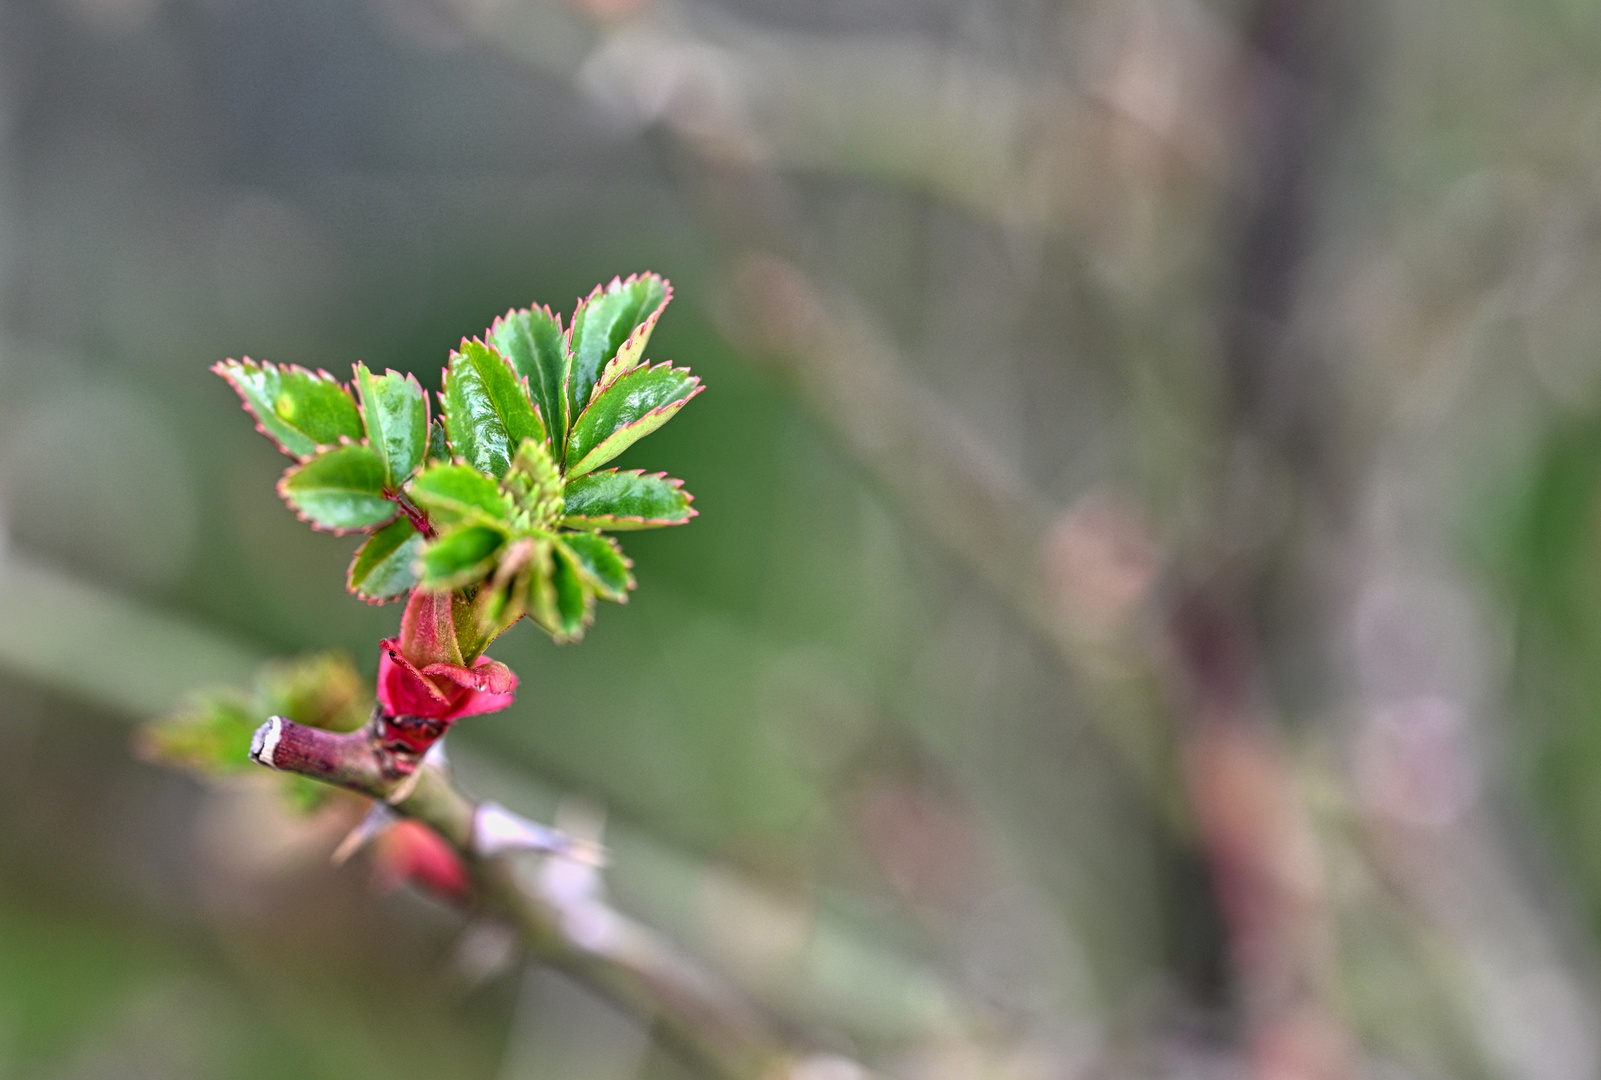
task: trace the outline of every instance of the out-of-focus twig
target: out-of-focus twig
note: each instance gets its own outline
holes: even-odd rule
[[[1068,234],[1095,229],[1109,180],[1098,158],[1128,153],[1130,140],[1158,145],[1176,169],[1225,182],[1222,153],[1228,142],[1224,110],[1211,108],[1229,76],[1230,42],[1196,10],[1165,33],[1148,19],[1120,36],[1137,41],[1096,40],[1106,55],[1078,58],[1095,70],[1089,80],[1068,80],[1061,64],[1024,74],[917,34],[823,35],[747,20],[716,4],[667,0],[622,4],[538,1],[514,5],[451,0],[460,17],[482,37],[539,69],[576,82],[621,126],[638,130],[658,123],[725,159],[769,169],[860,177],[936,194],[1020,234]]]
[[[136,721],[171,710],[179,696],[201,686],[249,685],[267,657],[231,640],[214,628],[170,614],[8,551],[0,560],[0,671]],[[850,1012],[849,1002],[834,1003],[827,981],[853,974],[852,994],[870,986],[887,999],[880,1008],[857,1010],[863,1038],[918,1038],[946,1028],[956,1013],[958,996],[932,972],[863,940],[855,930],[822,913],[812,930],[817,940],[826,942],[833,966],[827,973],[798,977],[791,988],[798,999],[831,1016]],[[705,863],[671,850],[647,835],[622,827],[613,830],[620,859],[611,873],[635,914],[688,936],[695,928],[683,923],[684,891],[713,872]],[[459,746],[455,755],[474,776],[488,776],[503,799],[543,790],[522,771],[491,763]],[[494,822],[495,804],[481,804],[480,824]],[[430,791],[427,766],[419,780],[419,791]],[[616,925],[636,926],[625,915],[616,914]],[[761,897],[750,889],[747,902],[759,905]]]
[[[263,657],[224,634],[152,608],[26,558],[16,552],[0,550],[0,668],[127,716],[146,717],[169,712],[181,695],[196,686],[219,683],[248,684]]]
[[[665,1039],[718,1076],[734,1080],[760,1080],[787,1075],[806,1059],[761,1012],[643,927],[614,910],[603,898],[594,870],[597,850],[578,839],[552,857],[578,863],[577,873],[527,873],[503,850],[506,812],[495,804],[474,802],[462,793],[443,769],[429,762],[409,771],[395,769],[378,716],[358,732],[341,734],[305,727],[275,716],[258,731],[250,755],[261,764],[310,777],[387,802],[395,814],[426,824],[450,844],[470,870],[477,887],[477,902],[485,911],[516,922],[525,946],[537,957],[574,974],[658,1026]]]

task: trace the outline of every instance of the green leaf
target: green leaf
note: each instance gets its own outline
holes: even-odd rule
[[[361,676],[348,653],[337,650],[299,655],[285,660],[272,661],[263,666],[256,680],[258,725],[272,715],[280,715],[303,725],[341,732],[354,731],[369,719],[373,703],[372,683]]]
[[[501,573],[505,566],[506,556],[503,552],[495,577],[481,586],[472,604],[477,632],[484,637],[492,639],[526,613],[531,570],[525,568],[508,581],[500,581]]]
[[[347,583],[349,590],[374,604],[406,595],[417,582],[414,565],[426,540],[403,514],[393,522],[374,533],[357,549],[347,575]]]
[[[568,347],[559,316],[554,316],[546,307],[534,307],[529,309],[513,310],[495,321],[489,329],[487,337],[496,350],[509,361],[516,373],[527,380],[531,396],[537,405],[555,443],[559,446],[567,431],[569,414],[563,387],[569,361]]]
[[[687,370],[664,363],[653,368],[638,367],[619,376],[609,386],[605,385],[578,418],[568,439],[566,452],[567,476],[573,477],[590,471],[615,457],[629,446],[666,423],[685,403],[702,389],[699,379]]]
[[[483,525],[469,525],[444,535],[424,548],[418,563],[419,587],[436,591],[460,588],[483,578],[493,567],[496,555],[507,541],[505,535],[497,529]]]
[[[360,440],[364,434],[361,416],[349,392],[325,371],[311,372],[294,365],[280,367],[269,362],[259,363],[246,358],[241,361],[229,360],[214,365],[212,370],[227,380],[240,396],[246,409],[256,418],[259,430],[275,441],[284,453],[303,459],[315,453],[319,447],[337,445],[341,439]]]
[[[455,464],[434,464],[427,468],[412,481],[407,490],[411,498],[430,514],[430,518],[437,526],[448,526],[464,522],[507,524],[513,507],[493,479],[469,465]]]
[[[517,524],[526,529],[553,527],[560,519],[563,508],[563,480],[545,445],[531,440],[524,440],[503,482],[517,509]]]
[[[449,442],[454,452],[480,471],[498,477],[504,474],[516,449],[525,437],[543,441],[547,431],[530,398],[527,385],[497,351],[476,340],[463,340],[460,349],[452,353],[442,394],[444,417]]]
[[[580,640],[585,629],[593,619],[594,595],[582,579],[577,563],[564,546],[556,545],[548,567],[548,575],[536,575],[532,590],[534,594],[529,613],[552,637],[558,644]]]
[[[603,369],[616,357],[623,367],[637,364],[656,320],[672,295],[668,281],[654,274],[632,276],[625,281],[615,279],[603,288],[598,286],[575,310],[570,331],[571,360],[567,378],[568,415],[577,416],[587,404]]]
[[[240,691],[228,690],[197,695],[191,698],[179,712],[147,723],[137,733],[134,745],[136,753],[145,761],[206,775],[224,775],[240,771],[250,764],[248,754],[253,734],[260,722],[252,700]]]
[[[578,532],[561,534],[558,538],[586,583],[602,598],[619,603],[627,602],[627,593],[635,587],[635,580],[630,572],[631,562],[626,558],[615,540],[599,533]]]
[[[359,396],[369,444],[379,455],[385,467],[387,487],[396,491],[416,470],[426,454],[429,426],[428,408],[425,394],[414,377],[390,370],[380,377],[374,377],[364,364],[357,363],[354,367],[356,388]]]
[[[347,445],[325,451],[309,461],[288,470],[277,486],[279,493],[302,518],[317,528],[340,533],[351,530],[364,530],[388,521],[396,512],[396,506],[384,496],[384,466],[377,452],[366,445]]]
[[[551,577],[555,561],[554,544],[549,536],[536,536],[531,538],[535,544],[525,572],[527,592],[524,605],[528,617],[551,633],[552,626],[559,626],[560,620],[557,610],[555,589]]]
[[[692,497],[681,488],[682,481],[661,474],[645,475],[639,470],[625,472],[613,469],[578,477],[567,484],[564,494],[565,504],[563,524],[580,529],[634,530],[680,524],[696,515],[690,504]]]
[[[442,418],[436,418],[430,423],[426,456],[427,461],[449,462],[451,458],[446,434]]]

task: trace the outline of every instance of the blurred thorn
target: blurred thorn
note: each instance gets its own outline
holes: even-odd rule
[[[374,801],[361,821],[351,830],[334,850],[331,857],[332,865],[342,866],[353,855],[375,837],[393,826],[399,819],[386,803]]]
[[[580,796],[566,796],[559,802],[555,816],[555,828],[576,840],[585,840],[599,847],[603,837],[606,821],[606,812],[604,806],[595,800]]]
[[[445,736],[441,736],[438,740],[433,743],[423,757],[422,765],[432,765],[448,775],[450,768],[448,756],[445,746]]]
[[[501,921],[485,919],[471,923],[457,941],[451,957],[451,966],[458,977],[463,989],[473,989],[509,969],[517,960],[519,953],[518,931],[514,925]]]
[[[539,872],[539,888],[551,904],[561,910],[564,930],[573,940],[594,951],[605,951],[616,934],[618,922],[603,901],[604,883],[598,864],[570,858],[555,857],[546,860]],[[557,828],[577,842],[588,843],[599,850],[605,822],[604,808],[592,800],[568,796],[559,803],[555,818]]]
[[[514,813],[495,802],[484,802],[478,806],[473,821],[471,848],[478,856],[489,857],[513,851],[535,851],[549,854],[599,868],[605,866],[609,860],[608,854],[600,844],[587,838],[574,836],[560,830],[537,823]]]
[[[860,1064],[837,1054],[819,1053],[802,1058],[791,1066],[787,1080],[868,1080],[869,1074]]]

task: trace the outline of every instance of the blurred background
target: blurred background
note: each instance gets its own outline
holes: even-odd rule
[[[654,269],[677,289],[649,355],[694,367],[710,391],[624,461],[684,477],[702,515],[686,528],[629,537],[641,590],[571,648],[520,625],[493,648],[523,679],[515,708],[461,724],[451,749],[466,786],[544,821],[577,796],[605,810],[614,900],[840,1059],[898,1078],[1580,1078],[1601,1063],[1601,8],[1590,0],[810,0],[3,0],[0,4],[0,1077],[610,1079],[692,1076],[642,1022],[566,976],[507,962],[497,933],[410,889],[388,890],[371,854],[330,867],[351,807],[295,815],[261,776],[210,784],[140,762],[128,749],[133,725],[277,656],[342,648],[368,676],[400,609],[367,607],[342,589],[352,540],[311,533],[273,495],[283,463],[207,365],[241,355],[346,373],[354,361],[437,377],[450,347],[512,306],[571,304],[612,275]]]

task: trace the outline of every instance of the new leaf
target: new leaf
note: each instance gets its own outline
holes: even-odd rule
[[[483,525],[468,525],[444,536],[424,548],[417,565],[420,586],[434,592],[460,588],[482,579],[493,567],[496,555],[506,543],[506,537],[499,530]]]
[[[383,463],[377,452],[368,446],[351,444],[334,448],[288,471],[278,485],[279,494],[306,520],[317,528],[338,532],[367,529],[387,521],[396,513],[396,506],[384,496],[385,474]]]
[[[667,282],[656,274],[644,274],[622,281],[615,279],[605,288],[598,287],[575,309],[570,332],[571,362],[567,379],[567,397],[570,415],[577,416],[588,403],[593,389],[607,365],[622,353],[621,367],[637,364],[656,320],[672,295]]]
[[[565,437],[569,420],[564,385],[569,359],[568,346],[559,318],[542,306],[510,311],[493,323],[488,332],[488,342],[508,361],[519,376],[527,379],[530,392],[557,447]]]
[[[424,538],[404,515],[375,532],[357,549],[347,575],[347,584],[350,590],[372,603],[379,603],[405,595],[417,582],[414,566],[424,544]]]
[[[452,464],[432,464],[414,480],[408,489],[411,498],[426,511],[437,525],[448,526],[467,521],[505,524],[510,517],[511,505],[494,480],[468,465]]]
[[[631,563],[622,553],[616,541],[599,533],[576,532],[562,534],[559,539],[585,582],[600,596],[613,602],[622,603],[627,602],[627,593],[636,585],[630,570]]]
[[[385,468],[386,486],[391,490],[397,490],[422,462],[427,450],[429,421],[426,396],[414,377],[390,370],[380,377],[374,377],[364,364],[354,364],[355,382],[370,446],[377,452]]]
[[[464,340],[459,350],[452,353],[446,375],[442,399],[447,437],[454,452],[480,471],[498,477],[504,474],[513,454],[524,438],[546,439],[546,429],[529,396],[528,389],[503,356],[477,340]]]
[[[613,469],[578,477],[567,484],[564,494],[565,503],[563,524],[578,529],[634,530],[680,524],[695,516],[689,493],[682,490],[682,481],[668,478],[663,474],[645,475],[639,470],[624,472]]]
[[[342,438],[359,441],[364,435],[363,420],[349,392],[326,372],[311,372],[294,365],[280,367],[271,363],[258,363],[246,358],[241,361],[228,360],[213,366],[212,370],[227,380],[240,396],[246,409],[254,416],[261,431],[275,441],[283,452],[300,459],[308,458],[320,448],[338,444]]]
[[[635,442],[664,424],[692,397],[702,389],[699,380],[684,369],[676,369],[665,363],[652,368],[638,367],[619,376],[609,386],[604,384],[598,394],[579,417],[568,440],[566,455],[568,476],[580,476],[609,461]]]

